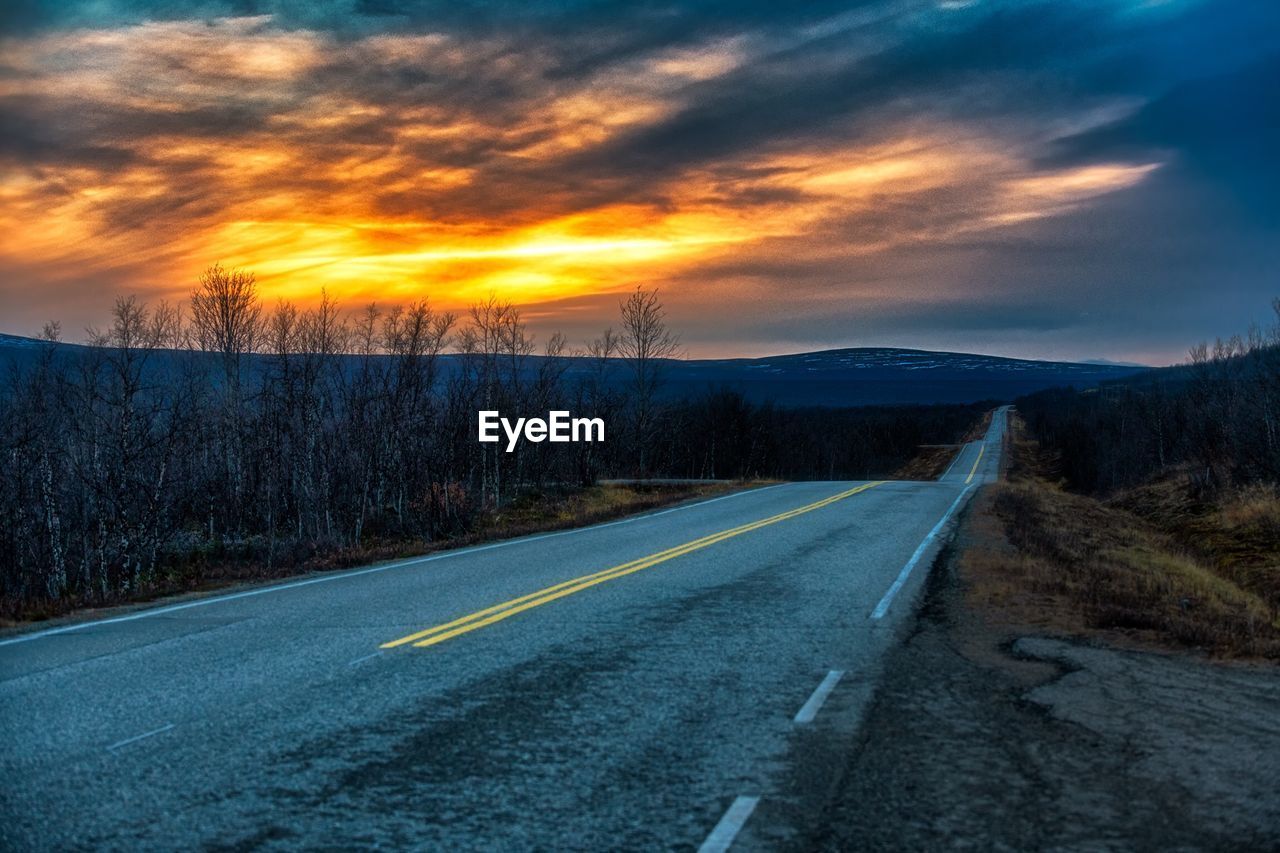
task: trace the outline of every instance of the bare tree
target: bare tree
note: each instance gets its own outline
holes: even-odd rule
[[[173,398],[168,398],[148,373],[156,351],[181,337],[181,317],[176,308],[164,302],[153,310],[131,296],[118,298],[112,311],[113,322],[106,330],[89,330],[95,351],[83,376],[81,404],[85,417],[74,426],[94,452],[76,456],[76,477],[88,487],[89,515],[93,518],[92,559],[85,564],[104,588],[141,589],[152,583],[172,501],[170,496],[171,470],[182,420],[172,412]]]
[[[244,357],[257,349],[263,329],[262,314],[254,273],[241,270],[228,270],[217,264],[205,270],[190,297],[190,304],[194,339],[201,349],[219,355],[224,379],[222,390],[223,407],[218,439],[224,470],[220,496],[215,489],[209,496],[209,525],[212,536],[215,515],[238,517],[243,504],[241,499],[246,484],[243,379],[242,370]]]
[[[216,263],[203,272],[190,298],[191,318],[195,337],[200,348],[221,355],[225,374],[230,386],[239,391],[241,358],[257,348],[262,330],[261,309],[255,275],[249,271],[225,269]]]
[[[639,286],[621,305],[622,334],[618,342],[619,351],[630,365],[635,396],[635,438],[639,447],[639,463],[642,474],[647,466],[646,450],[651,439],[654,423],[655,396],[661,384],[664,360],[677,357],[681,350],[678,336],[671,332],[665,321],[665,311],[658,297],[658,290],[646,291]]]
[[[524,403],[521,378],[524,363],[533,350],[534,344],[518,309],[509,302],[499,300],[493,293],[486,300],[472,305],[469,312],[469,323],[458,334],[459,348],[468,355],[478,391],[480,408],[487,410],[522,410]],[[501,503],[502,468],[506,457],[515,456],[512,465],[518,469],[521,463],[520,451],[513,454],[500,453],[493,444],[480,445],[482,472],[481,502]]]

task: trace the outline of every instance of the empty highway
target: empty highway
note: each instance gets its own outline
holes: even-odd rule
[[[819,819],[831,774],[854,739],[883,655],[905,628],[930,563],[968,495],[998,475],[1005,418],[1001,409],[984,440],[967,445],[938,482],[806,482],[748,490],[620,521],[146,608],[0,638],[0,848],[21,850],[177,848],[616,849],[776,848],[799,842]]]

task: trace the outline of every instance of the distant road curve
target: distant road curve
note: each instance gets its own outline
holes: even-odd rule
[[[518,539],[0,637],[0,849],[379,846],[396,848],[529,849],[776,847],[816,821],[828,778],[855,732],[884,654],[905,624],[929,563],[971,494],[998,476],[1007,414],[1000,408],[983,440],[966,444],[938,482],[791,483],[743,491],[610,523]]]

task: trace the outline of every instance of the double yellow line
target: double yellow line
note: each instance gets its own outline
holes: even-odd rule
[[[468,615],[383,644],[380,648],[389,649],[412,643],[416,647],[428,647],[506,619],[523,612],[584,590],[596,585],[640,571],[754,530],[784,521],[829,505],[879,485],[884,481],[877,481],[855,487],[819,501],[763,519],[699,538],[690,542],[604,570],[563,582],[475,612]]]
[[[984,441],[969,473],[965,481],[964,481],[966,485],[970,483],[974,477],[985,450],[986,445]]]

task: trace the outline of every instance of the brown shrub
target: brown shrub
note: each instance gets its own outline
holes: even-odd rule
[[[959,563],[971,593],[987,606],[1000,609],[1010,621],[1076,634],[1117,632],[1149,642],[1202,648],[1216,655],[1280,657],[1280,621],[1277,617],[1277,530],[1280,526],[1280,504],[1273,490],[1252,489],[1219,507],[1200,503],[1174,480],[1149,485],[1108,502],[1066,492],[1045,477],[1053,468],[1034,444],[1017,431],[1012,440],[1011,480],[989,488],[969,523],[974,541]]]

